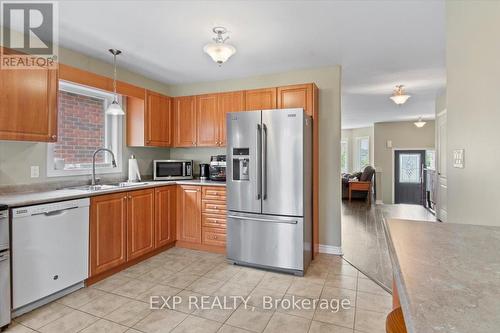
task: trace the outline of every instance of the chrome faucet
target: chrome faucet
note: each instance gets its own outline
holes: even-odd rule
[[[117,166],[114,154],[110,149],[104,148],[100,148],[96,150],[95,150],[93,154],[92,161],[92,174],[91,185],[94,186],[96,185],[95,170],[95,160],[97,153],[99,153],[101,151],[105,151],[110,153],[112,157],[112,165],[113,167],[117,167]]]

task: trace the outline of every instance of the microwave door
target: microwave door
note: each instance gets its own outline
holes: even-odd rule
[[[228,113],[226,117],[227,125],[227,146],[226,175],[226,183],[228,194],[227,198],[228,210],[241,212],[256,213],[261,213],[261,115],[261,111],[253,111],[249,112],[240,112]]]
[[[183,162],[158,162],[156,165],[156,175],[159,179],[164,178],[168,178],[183,177],[184,175],[184,171]]]

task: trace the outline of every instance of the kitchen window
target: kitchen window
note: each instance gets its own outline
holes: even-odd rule
[[[113,100],[113,94],[100,90],[63,81],[59,81],[58,99],[58,137],[57,142],[48,144],[47,161],[47,173],[48,177],[61,176],[86,175],[91,173],[93,152],[99,148],[104,147],[114,151],[118,167],[113,168],[111,164],[112,159],[109,153],[101,152],[96,156],[96,169],[98,173],[120,173],[122,169],[123,123],[123,117],[104,114],[106,109]]]
[[[356,139],[357,145],[356,149],[357,153],[357,168],[360,172],[361,171],[367,166],[370,164],[370,142],[369,137],[359,137],[357,138]]]
[[[341,143],[341,172],[344,173],[348,173],[348,166],[349,168],[348,161],[349,157],[348,150],[348,141],[346,140],[342,140]]]

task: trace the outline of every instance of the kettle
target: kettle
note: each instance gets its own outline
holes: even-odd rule
[[[199,165],[200,169],[200,180],[208,180],[209,178],[209,169],[210,165],[205,163],[203,163]]]

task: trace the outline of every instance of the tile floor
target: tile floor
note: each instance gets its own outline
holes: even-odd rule
[[[90,287],[79,290],[43,307],[17,318],[6,332],[13,333],[45,332],[50,333],[69,333],[73,332],[92,333],[102,332],[157,333],[167,332],[240,333],[256,332],[317,333],[323,332],[344,333],[364,332],[375,333],[385,333],[385,318],[391,307],[391,296],[338,256],[320,255],[310,267],[305,277],[297,277],[227,264],[221,255],[177,248],[173,248],[106,279]],[[336,312],[322,309],[308,310],[286,309],[264,310],[262,302],[262,295],[270,296],[279,303],[285,300],[326,298],[349,299],[353,308]],[[240,302],[230,309],[189,309],[187,298],[202,295],[220,296],[229,295],[251,296],[247,308]],[[174,309],[151,310],[149,302],[150,296],[180,296],[184,301]]]

